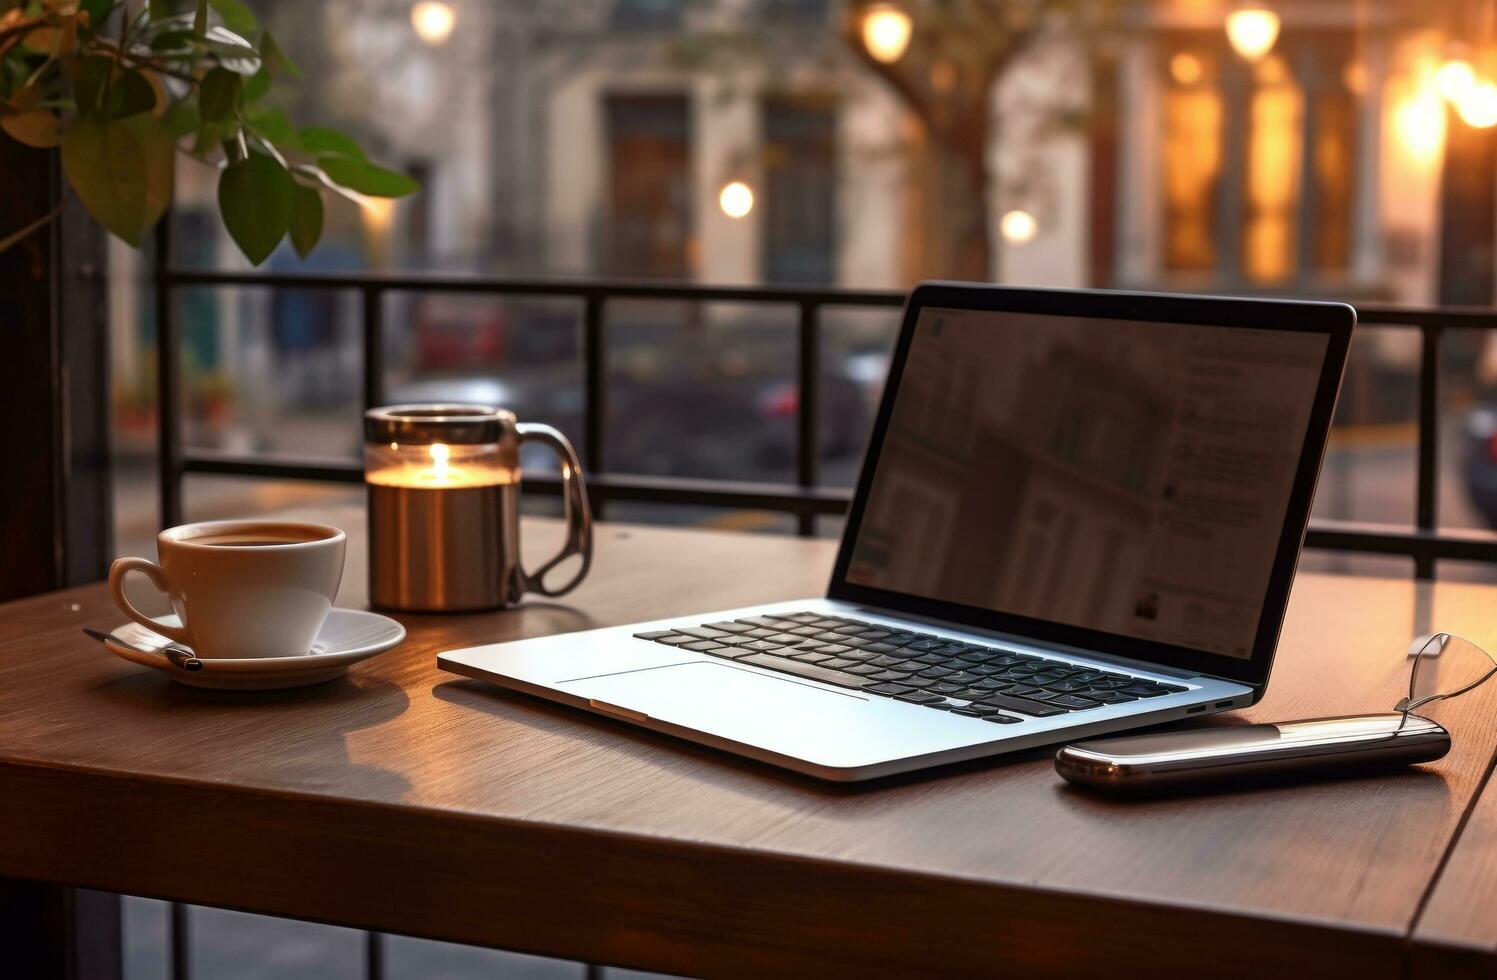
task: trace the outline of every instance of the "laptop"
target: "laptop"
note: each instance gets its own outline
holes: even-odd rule
[[[823,596],[445,652],[437,662],[449,671],[820,778],[850,782],[1243,707],[1261,699],[1268,680],[1355,320],[1349,305],[927,283],[912,292],[829,585]]]

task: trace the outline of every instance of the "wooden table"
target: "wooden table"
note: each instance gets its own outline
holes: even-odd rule
[[[690,975],[997,973],[1048,976],[1205,970],[1216,975],[1398,976],[1407,968],[1492,970],[1497,917],[1497,794],[1481,792],[1497,747],[1497,684],[1436,710],[1456,735],[1447,759],[1400,775],[1136,803],[1102,801],[1067,788],[1052,772],[1048,750],[849,788],[810,780],[439,672],[434,655],[446,648],[820,594],[834,553],[829,541],[601,525],[593,576],[567,600],[481,616],[407,616],[408,642],[324,687],[260,696],[193,691],[111,656],[78,631],[122,621],[98,584],[0,606],[0,874]],[[1497,646],[1497,587],[1303,575],[1297,583],[1269,698],[1237,719],[1268,720],[1391,708],[1406,684],[1408,639],[1434,625]],[[362,603],[362,554],[355,540],[342,603]],[[527,547],[548,548],[555,523],[529,521]]]

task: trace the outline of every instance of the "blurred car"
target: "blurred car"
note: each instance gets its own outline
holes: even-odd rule
[[[418,370],[426,372],[452,370],[477,363],[500,363],[505,359],[508,324],[504,309],[486,297],[439,293],[422,296],[413,309],[415,360]]]

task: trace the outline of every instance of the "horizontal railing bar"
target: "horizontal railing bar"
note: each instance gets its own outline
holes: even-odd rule
[[[1489,532],[1457,529],[1429,530],[1403,526],[1332,521],[1312,521],[1306,539],[1306,547],[1314,549],[1407,557],[1429,561],[1444,559],[1474,561],[1492,563],[1497,561],[1497,536]]]
[[[664,503],[763,510],[812,515],[837,515],[846,511],[850,494],[843,489],[718,480],[654,477],[603,473],[585,476],[591,493],[609,500]],[[248,457],[194,450],[182,460],[186,473],[357,484],[363,481],[363,466],[355,460],[265,456]],[[525,487],[550,495],[559,495],[563,487],[559,478],[543,474],[525,477]]]
[[[835,516],[845,513],[851,496],[847,489],[699,479],[651,477],[616,474],[593,474],[586,477],[593,492],[611,500],[678,504],[775,511],[784,513]],[[1457,529],[1423,530],[1406,526],[1313,520],[1305,540],[1307,548],[1434,560],[1443,559],[1497,562],[1497,534]],[[363,468],[357,461],[278,457],[243,457],[195,450],[182,460],[188,473],[355,483],[363,480]],[[539,474],[526,478],[526,488],[550,495],[561,494],[560,478]]]
[[[422,291],[572,297],[582,299],[666,299],[729,302],[737,301],[770,303],[900,307],[907,296],[903,291],[787,288],[748,286],[711,286],[674,282],[644,283],[633,281],[541,279],[506,279],[440,276],[407,276],[379,274],[319,275],[173,270],[164,277],[171,286],[239,286],[316,289],[376,289],[392,292]]]
[[[234,286],[318,289],[375,289],[394,292],[420,291],[601,298],[695,300],[895,307],[903,305],[908,293],[898,290],[818,289],[800,287],[722,286],[675,282],[646,283],[637,281],[542,279],[505,279],[471,276],[395,275],[380,273],[325,274],[274,273],[173,269],[162,276],[168,286]],[[1361,304],[1356,306],[1360,322],[1368,326],[1443,327],[1455,329],[1497,329],[1497,310],[1479,307],[1415,307],[1381,304]]]

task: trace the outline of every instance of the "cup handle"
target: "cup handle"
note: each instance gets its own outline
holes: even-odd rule
[[[567,525],[566,538],[561,550],[534,573],[522,572],[526,589],[548,597],[558,597],[571,591],[582,581],[590,569],[593,543],[591,513],[579,459],[570,443],[562,433],[549,425],[522,423],[516,427],[521,442],[536,441],[543,443],[555,452],[561,464],[563,500]],[[576,574],[560,588],[550,589],[543,580],[550,570],[574,555],[581,555],[581,564]]]
[[[146,575],[157,589],[164,593],[168,591],[163,571],[158,565],[144,558],[126,557],[113,561],[109,573],[109,588],[114,602],[127,616],[139,624],[178,643],[191,644],[185,626],[177,627],[164,624],[144,614],[133,606],[124,594],[124,582],[129,572],[138,571]]]

